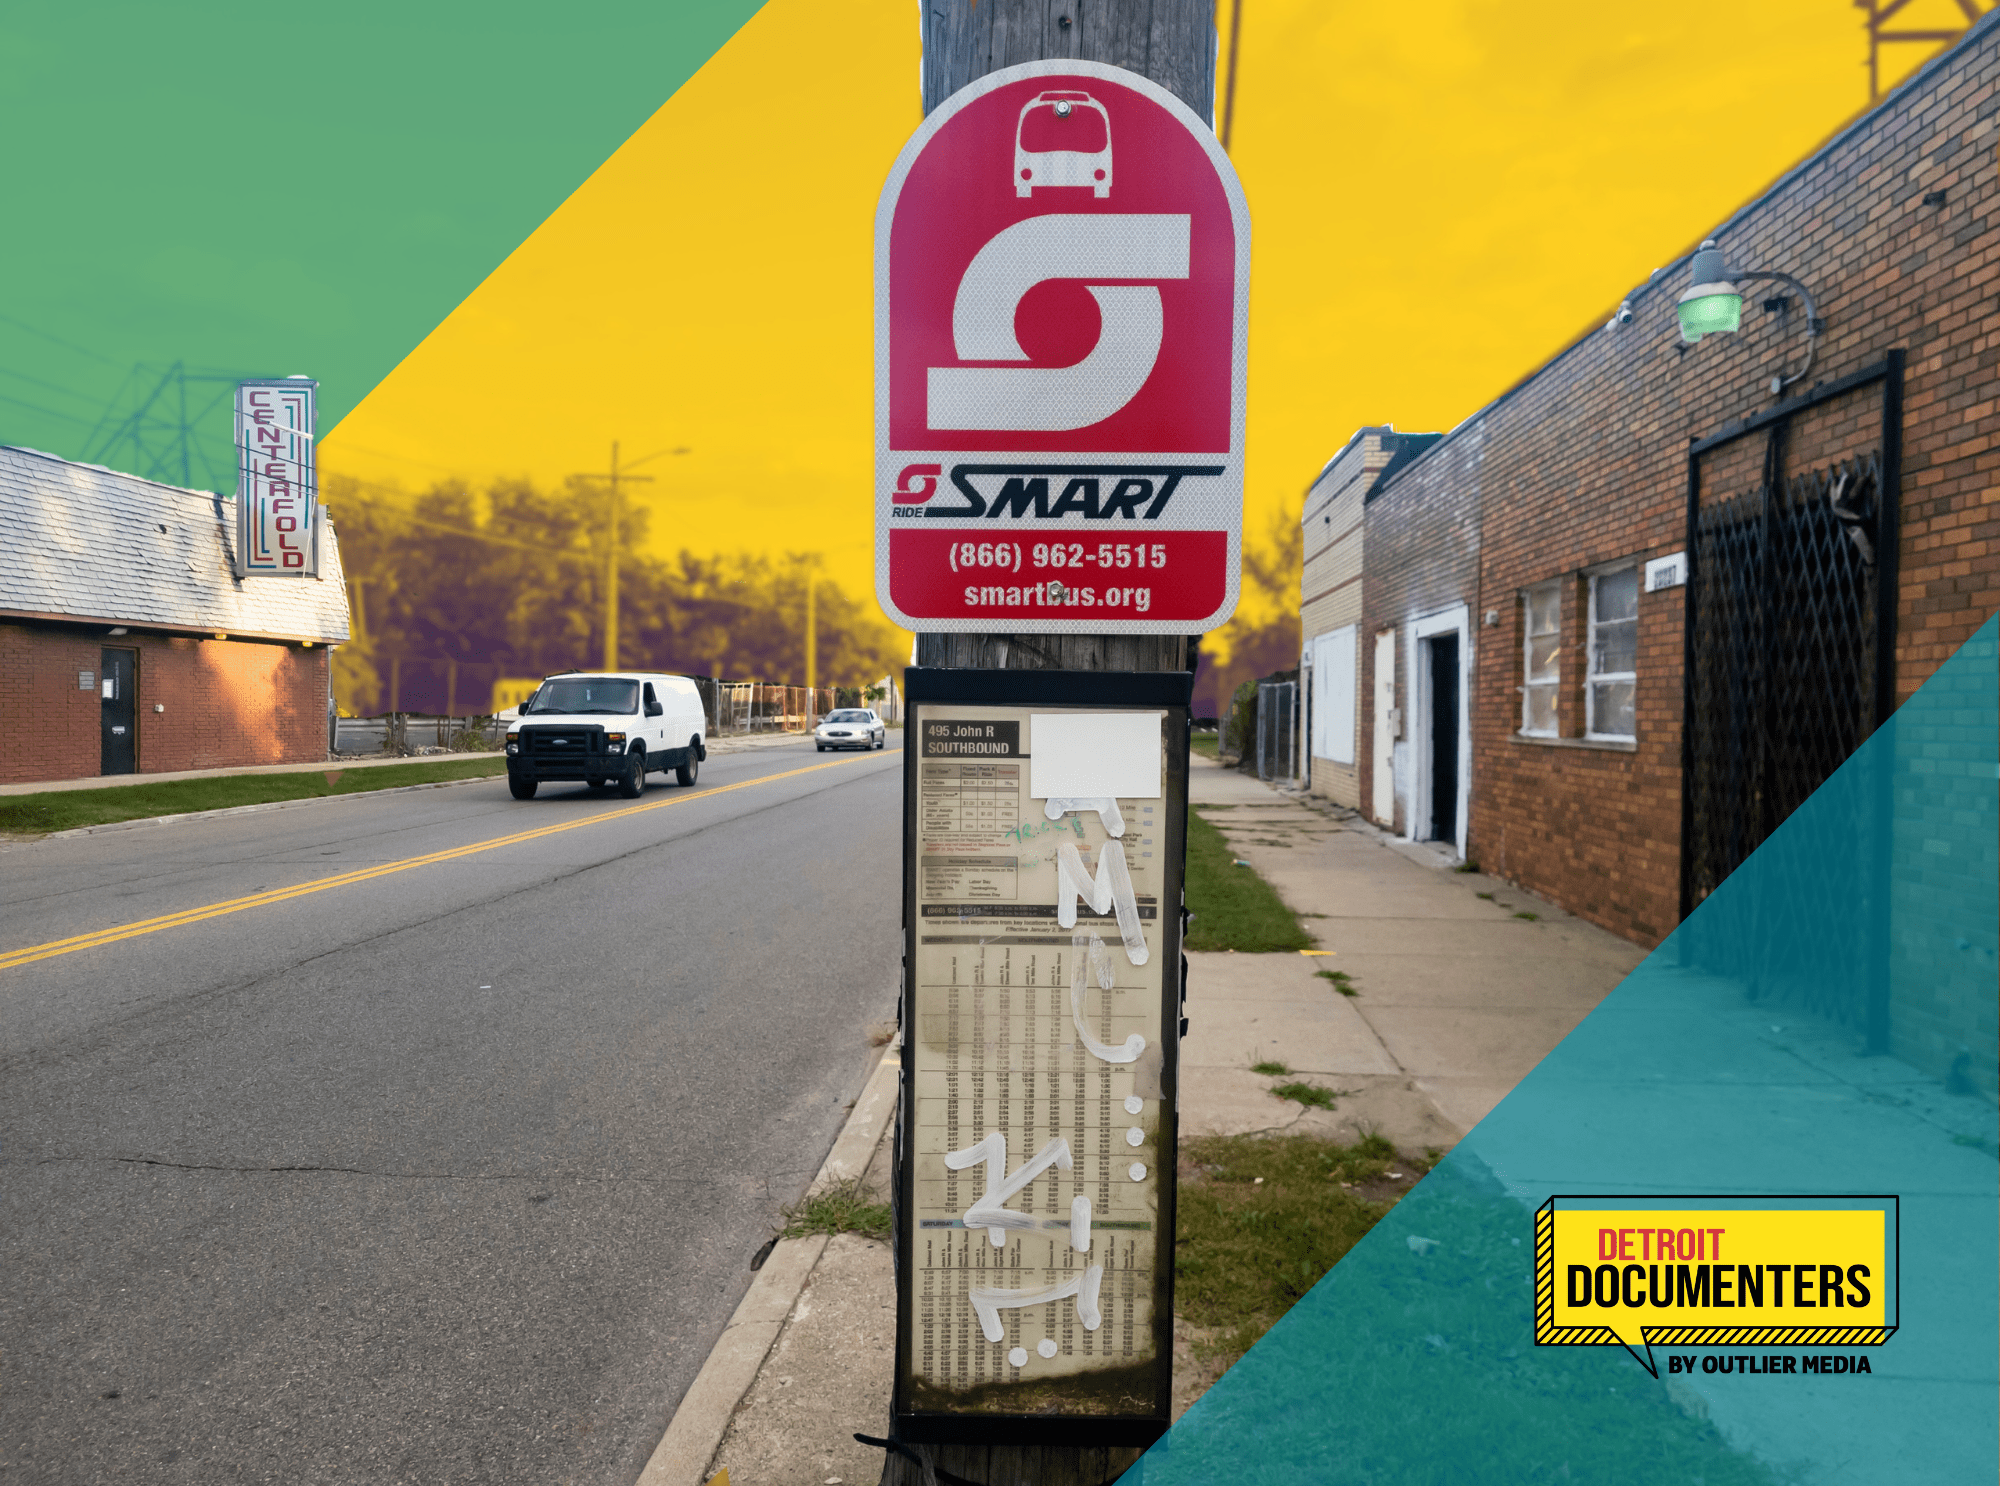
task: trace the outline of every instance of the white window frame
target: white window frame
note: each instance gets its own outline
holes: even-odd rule
[[[1556,579],[1521,590],[1522,625],[1522,669],[1520,735],[1530,737],[1556,737],[1560,731],[1561,624],[1561,579]],[[1533,673],[1533,618],[1535,598],[1546,594],[1554,600],[1555,624],[1550,632],[1556,639],[1552,674],[1545,680],[1535,680]],[[1551,694],[1552,725],[1544,730],[1530,726],[1532,716],[1531,697],[1536,688],[1546,688]]]
[[[1634,615],[1630,621],[1610,621],[1606,623],[1631,623],[1634,631],[1634,664],[1636,668],[1637,590],[1639,584],[1638,563],[1636,559],[1608,565],[1588,572],[1588,608],[1584,686],[1585,693],[1586,739],[1593,741],[1636,742],[1636,670],[1625,672],[1602,672],[1598,670],[1597,615],[1599,585],[1602,579],[1628,572],[1633,573],[1635,585]],[[1599,684],[1622,682],[1632,682],[1635,692],[1634,724],[1632,733],[1604,732],[1598,728],[1596,714],[1596,689]]]

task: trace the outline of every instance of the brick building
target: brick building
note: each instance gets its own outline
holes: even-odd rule
[[[325,529],[320,578],[235,578],[233,504],[215,494],[172,487],[26,449],[0,448],[0,783],[324,759],[328,750],[329,646],[348,640],[348,610],[332,526]]]
[[[1391,462],[1406,461],[1440,435],[1399,435],[1390,427],[1363,427],[1327,465],[1306,493],[1302,507],[1301,676],[1307,702],[1301,707],[1303,772],[1310,790],[1351,808],[1360,808],[1359,628],[1362,616],[1363,508],[1365,493]]]
[[[2000,357],[1995,296],[2000,290],[2000,15],[1993,16],[1711,233],[1746,293],[1741,332],[1683,343],[1674,306],[1691,281],[1685,258],[1633,291],[1621,312],[1442,438],[1373,477],[1363,506],[1357,790],[1367,812],[1413,840],[1435,840],[1627,937],[1652,946],[2000,605]],[[1811,343],[1808,306],[1793,285],[1747,282],[1754,270],[1783,270],[1804,284],[1825,330]]]

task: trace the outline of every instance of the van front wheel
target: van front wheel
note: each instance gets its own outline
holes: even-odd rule
[[[647,762],[642,750],[634,754],[626,772],[618,779],[618,787],[621,797],[629,799],[638,798],[644,791]]]
[[[510,792],[516,800],[530,800],[536,797],[539,782],[533,778],[526,778],[510,774],[509,779]]]

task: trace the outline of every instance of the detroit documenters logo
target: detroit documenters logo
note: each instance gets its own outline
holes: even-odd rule
[[[1235,608],[1240,547],[1248,221],[1241,190],[1211,131],[1173,96],[1137,75],[1091,63],[1035,63],[989,75],[938,107],[903,152],[888,180],[877,216],[877,594],[889,615],[911,628],[1184,632],[1220,624]]]

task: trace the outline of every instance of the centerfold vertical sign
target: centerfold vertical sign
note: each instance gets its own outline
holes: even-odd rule
[[[239,473],[236,575],[318,577],[319,519],[315,450],[316,381],[297,375],[291,378],[250,380],[238,384],[235,406],[235,438]]]
[[[1212,130],[1174,95],[1133,71],[1068,59],[1024,64],[982,76],[935,109],[896,159],[875,219],[877,595],[887,615],[910,630],[1186,634],[1220,626],[1237,607],[1241,548],[1250,217],[1241,187]]]

